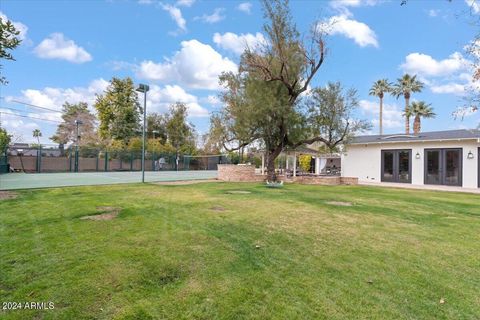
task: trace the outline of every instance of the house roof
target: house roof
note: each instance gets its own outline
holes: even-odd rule
[[[404,134],[377,135],[359,136],[355,137],[351,143],[352,144],[380,144],[385,143],[408,142],[436,141],[455,140],[480,140],[480,130],[471,129],[473,130],[462,129],[462,130],[437,131],[433,132],[424,132],[417,134],[412,134],[408,135]]]

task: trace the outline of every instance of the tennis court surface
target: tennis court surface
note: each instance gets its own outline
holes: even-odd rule
[[[70,186],[91,185],[116,184],[123,183],[140,183],[142,178],[142,173],[138,171],[128,172],[93,172],[71,173],[12,173],[0,175],[0,190],[28,189],[35,188],[60,187]],[[193,170],[191,171],[149,171],[145,172],[145,182],[178,181],[212,179],[217,178],[217,170]]]

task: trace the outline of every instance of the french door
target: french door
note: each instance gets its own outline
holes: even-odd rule
[[[462,186],[462,148],[450,148],[448,149],[425,149],[424,178],[424,183],[427,184],[441,185],[458,186]]]
[[[381,182],[387,182],[411,183],[412,152],[411,149],[406,149],[402,150],[381,150]]]

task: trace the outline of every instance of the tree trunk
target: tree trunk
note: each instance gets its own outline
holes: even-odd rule
[[[414,129],[414,134],[419,134],[421,130],[421,121],[420,116],[416,115],[418,116],[415,116],[414,121],[414,126],[413,131]]]
[[[380,98],[380,103],[379,120],[379,127],[380,135],[383,135],[383,98]]]
[[[269,150],[267,156],[267,181],[277,181],[277,177],[275,173],[275,161],[277,157],[278,157],[282,150],[282,146],[278,146],[273,150]]]
[[[405,130],[406,134],[410,134],[410,118],[408,114],[409,102],[409,98],[406,97],[405,100]]]

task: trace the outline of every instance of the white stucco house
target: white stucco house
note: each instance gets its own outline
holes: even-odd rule
[[[359,136],[355,138],[342,155],[342,176],[351,177],[358,177],[359,182],[388,182],[418,185],[442,185],[469,188],[480,188],[480,130],[452,130],[446,131],[426,132],[408,135],[403,134]]]

